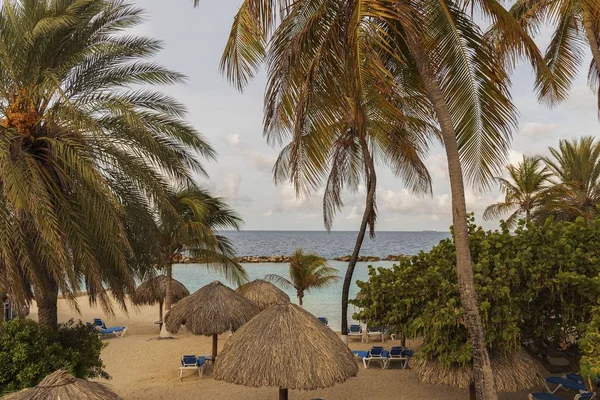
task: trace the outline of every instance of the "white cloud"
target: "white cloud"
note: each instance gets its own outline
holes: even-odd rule
[[[519,134],[529,137],[533,139],[546,139],[551,138],[557,133],[558,129],[558,125],[554,124],[537,122],[528,122],[523,124],[522,128],[520,130]]]
[[[230,133],[227,138],[227,142],[233,147],[235,147],[239,145],[240,143],[240,136],[237,134],[232,134]]]
[[[252,200],[249,196],[240,194],[240,187],[243,180],[241,176],[235,173],[228,173],[223,180],[223,184],[220,190],[217,192],[222,196],[229,201],[232,205],[247,204],[252,202]]]
[[[273,155],[263,153],[243,144],[238,134],[229,134],[227,137],[227,142],[231,148],[244,158],[245,161],[249,164],[262,172],[271,173],[273,167],[276,161],[276,157]]]

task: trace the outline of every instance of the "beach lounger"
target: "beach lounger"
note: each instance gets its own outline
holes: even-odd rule
[[[367,326],[367,338],[366,336],[367,342],[367,344],[370,336],[380,337],[383,344],[384,340],[383,331],[381,328],[377,327],[371,327]]]
[[[328,325],[328,319],[325,317],[318,317],[319,322],[320,321],[326,325]]]
[[[360,337],[362,342],[363,338],[362,329],[360,325],[356,324],[352,324],[348,329],[348,337]]]
[[[529,400],[563,400],[562,398],[557,396],[553,394],[542,392],[537,393],[531,393],[527,396]],[[574,400],[590,400],[595,398],[595,392],[586,392],[584,393],[580,393],[574,396]]]
[[[386,368],[388,368],[391,362],[400,362],[401,368],[405,369],[408,365],[409,357],[404,354],[405,349],[400,346],[394,346],[389,349],[388,354],[388,358]]]
[[[107,327],[105,323],[99,318],[95,318],[93,325],[88,322],[88,326],[93,326],[98,332],[101,336],[105,336],[114,335],[118,338],[122,338],[127,331],[127,327],[123,326]]]
[[[567,378],[554,376],[544,378],[544,385],[547,392],[552,394],[556,393],[560,389],[572,390],[584,393],[588,391],[587,387],[584,384]],[[552,387],[547,384],[555,385],[554,389],[550,388]]]
[[[381,346],[372,346],[367,353],[367,356],[362,358],[363,363],[365,370],[369,366],[372,361],[380,361],[382,369],[387,367],[388,356],[388,352]]]
[[[199,377],[203,377],[203,373],[206,363],[206,357],[202,356],[197,357],[194,355],[183,355],[181,359],[181,367],[179,367],[179,379],[181,380],[183,377],[183,371],[188,370],[197,370]]]

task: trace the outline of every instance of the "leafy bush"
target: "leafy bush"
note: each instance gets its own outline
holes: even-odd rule
[[[104,345],[95,331],[80,322],[76,324],[71,320],[66,324],[59,325],[57,330],[46,328],[31,320],[25,319],[17,319],[0,325],[0,393],[6,393],[36,385],[48,374],[62,367],[78,378],[90,378],[97,377],[110,378],[107,373],[103,370],[104,366],[100,357],[100,353]]]
[[[583,334],[600,294],[600,220],[590,225],[583,220],[556,223],[550,219],[543,226],[521,223],[513,234],[504,223],[500,231],[485,231],[476,225],[470,219],[470,242],[476,288],[487,344],[491,353],[502,353],[518,347],[521,339],[526,338],[539,342],[551,342],[552,346]],[[388,325],[402,332],[409,338],[423,337],[422,353],[428,357],[437,358],[446,365],[467,363],[471,361],[471,351],[464,324],[456,274],[455,247],[452,239],[446,239],[432,249],[401,261],[391,269],[370,269],[368,282],[358,282],[361,292],[360,300],[352,302],[363,309],[354,317]]]

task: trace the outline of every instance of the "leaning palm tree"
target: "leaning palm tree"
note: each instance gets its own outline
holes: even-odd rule
[[[167,280],[165,303],[165,310],[170,311],[173,302],[172,279],[172,267],[183,255],[190,255],[199,263],[204,263],[210,268],[224,274],[229,279],[239,284],[247,280],[246,272],[241,265],[234,260],[235,252],[232,244],[227,237],[218,233],[217,229],[239,229],[242,221],[238,214],[233,210],[220,198],[211,196],[208,192],[192,185],[178,191],[172,195],[171,200],[172,209],[162,213],[159,224],[160,234],[159,246],[160,250],[160,257],[158,267],[166,272]]]
[[[331,286],[340,279],[337,275],[338,270],[328,266],[326,259],[323,258],[316,254],[306,253],[301,249],[297,249],[290,258],[289,279],[276,274],[269,274],[264,278],[282,286],[283,288],[296,290],[299,305],[303,307],[303,299],[306,292]]]
[[[213,157],[214,152],[194,129],[182,120],[186,110],[180,103],[149,86],[182,82],[183,76],[147,60],[161,48],[161,43],[153,39],[124,34],[124,29],[137,25],[143,20],[141,10],[120,0],[5,0],[0,9],[0,186],[0,286],[6,286],[12,299],[25,304],[34,296],[38,307],[38,319],[41,324],[55,326],[57,322],[57,298],[59,289],[75,305],[74,293],[85,287],[92,303],[98,301],[110,313],[114,298],[122,308],[135,286],[134,276],[152,257],[156,235],[155,208],[168,208],[169,181],[184,184],[191,181],[192,171],[204,173],[196,154]]]
[[[487,220],[497,218],[508,212],[512,212],[506,221],[509,228],[514,227],[519,219],[524,217],[525,221],[530,221],[535,218],[536,214],[543,206],[547,198],[549,180],[552,174],[548,168],[544,165],[540,157],[523,156],[523,160],[518,165],[510,165],[507,167],[509,178],[499,177],[495,178],[505,196],[504,201],[488,206],[482,216]]]
[[[516,111],[510,99],[507,69],[518,56],[527,56],[538,72],[538,86],[555,90],[556,84],[534,42],[501,4],[494,0],[482,0],[472,3],[450,1],[438,2],[419,0],[410,2],[366,1],[327,1],[245,0],[236,16],[222,62],[222,68],[238,87],[242,88],[266,58],[271,78],[276,70],[288,79],[270,79],[267,91],[267,128],[289,128],[298,162],[289,169],[292,181],[298,188],[303,179],[312,185],[319,183],[322,169],[315,165],[335,136],[328,132],[345,118],[350,138],[357,137],[367,143],[379,135],[368,132],[368,115],[396,113],[401,121],[417,119],[428,125],[435,124],[445,146],[451,184],[454,233],[457,251],[457,271],[460,283],[461,299],[472,347],[477,398],[494,399],[496,394],[475,293],[469,245],[463,171],[470,182],[485,186],[505,162],[512,131],[516,124]],[[503,35],[503,54],[511,56],[500,60],[479,28],[465,11],[466,6],[480,8]],[[353,270],[353,256],[347,272],[342,295],[342,334],[347,332],[347,296]],[[368,195],[362,227],[374,223],[374,201]],[[403,124],[403,129],[385,135],[395,138],[416,134],[415,127]],[[401,154],[411,146],[394,146],[382,159],[387,161],[390,154]],[[279,43],[289,43],[290,50],[285,57],[277,57]],[[359,232],[354,256],[360,248],[362,237]],[[351,148],[341,150],[349,157],[355,158]],[[280,95],[284,91],[292,92],[297,99]],[[332,106],[346,101],[345,111]],[[278,100],[281,107],[269,107],[269,103]],[[280,27],[272,33],[280,17]],[[318,105],[312,115],[310,105]]]
[[[590,224],[599,213],[598,206],[600,202],[600,142],[591,136],[570,140],[561,140],[558,148],[550,148],[551,157],[543,158],[554,177],[553,181],[554,185],[549,189],[546,202],[538,219],[542,220],[547,216],[552,215],[559,220],[573,220],[578,217],[582,217]]]

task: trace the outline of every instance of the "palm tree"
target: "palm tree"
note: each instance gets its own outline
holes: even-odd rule
[[[0,283],[17,303],[25,304],[34,296],[37,303],[39,323],[56,327],[58,290],[76,305],[74,295],[84,284],[91,302],[99,301],[106,311],[112,311],[113,298],[124,309],[126,296],[134,291],[134,275],[149,266],[156,230],[154,209],[168,207],[168,182],[188,183],[193,171],[204,172],[196,157],[197,153],[213,158],[214,152],[194,129],[183,121],[184,108],[171,98],[149,89],[148,85],[182,82],[183,76],[146,60],[161,48],[160,42],[147,38],[122,34],[123,29],[139,24],[143,18],[140,10],[121,1],[99,0],[5,0],[0,10],[0,263]]]
[[[552,214],[557,220],[573,220],[578,217],[582,217],[590,224],[599,213],[598,208],[600,201],[600,143],[594,138],[589,136],[571,140],[560,140],[558,149],[554,148],[549,149],[552,156],[543,159],[554,176],[554,185],[549,189],[547,199],[538,219],[542,220]]]
[[[512,212],[506,221],[508,227],[514,227],[518,220],[523,217],[528,221],[535,219],[536,214],[544,205],[547,200],[548,184],[552,174],[548,168],[542,164],[542,159],[538,157],[523,156],[523,160],[517,165],[508,165],[509,180],[500,176],[494,179],[499,183],[501,191],[505,194],[504,201],[488,206],[482,217],[487,220],[499,217],[508,212]]]
[[[171,199],[171,204],[174,211],[168,210],[161,215],[159,227],[160,231],[160,255],[159,268],[165,270],[169,282],[172,282],[172,265],[185,255],[189,255],[201,263],[205,263],[207,267],[222,273],[229,279],[240,285],[247,280],[246,272],[242,266],[234,260],[235,252],[232,244],[226,236],[216,233],[220,229],[239,229],[242,221],[238,214],[226,205],[223,199],[211,196],[208,192],[197,187],[190,186],[174,193]],[[172,288],[170,284],[166,287],[165,310],[170,311],[172,304]]]
[[[555,77],[556,82],[564,89],[570,88],[585,58],[586,48],[590,50],[593,57],[589,68],[588,79],[589,84],[593,91],[597,92],[600,82],[599,78],[600,70],[600,20],[598,16],[598,4],[581,0],[561,0],[557,1],[537,0],[519,0],[511,7],[510,11],[524,28],[532,35],[537,34],[541,27],[549,23],[555,28],[545,54],[545,59],[548,66]],[[564,100],[568,95],[568,90],[562,90],[557,93],[542,91],[538,94],[542,101],[551,104],[558,100]],[[600,107],[600,92],[598,92],[599,100]]]
[[[299,305],[303,307],[303,300],[305,293],[315,289],[321,289],[332,285],[340,279],[336,274],[338,270],[328,266],[326,259],[314,254],[305,254],[302,249],[297,249],[290,258],[289,279],[276,274],[269,274],[264,277],[266,279],[279,284],[286,289],[292,289],[296,291]]]

